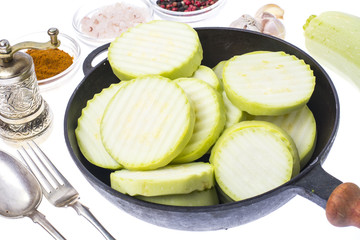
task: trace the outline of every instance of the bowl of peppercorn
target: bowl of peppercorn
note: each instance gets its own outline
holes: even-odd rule
[[[217,13],[225,3],[226,0],[149,0],[156,14],[162,18],[168,20],[189,23],[204,20]]]
[[[55,49],[39,50],[41,49],[28,49],[24,51],[31,56],[33,60],[35,71],[36,77],[41,90],[47,89],[56,85],[54,84],[61,82],[60,80],[68,79],[68,75],[78,66],[79,59],[81,51],[79,44],[71,37],[65,34],[60,32],[58,35],[58,39],[60,42],[60,46]],[[17,42],[28,41],[42,42],[46,42],[50,40],[48,35],[46,31],[42,31],[44,32],[39,32],[28,34],[16,40]]]

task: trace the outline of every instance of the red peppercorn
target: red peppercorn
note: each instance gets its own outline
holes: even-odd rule
[[[162,8],[173,11],[185,12],[194,11],[201,9],[203,9],[216,3],[219,0],[156,0],[157,5]]]

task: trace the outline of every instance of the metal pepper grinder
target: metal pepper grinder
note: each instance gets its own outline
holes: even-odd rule
[[[10,141],[25,140],[39,135],[45,132],[51,124],[52,120],[52,114],[49,107],[40,94],[32,57],[24,52],[18,51],[22,49],[51,49],[56,48],[60,45],[60,41],[56,38],[59,32],[57,28],[52,28],[47,31],[50,37],[50,41],[44,43],[32,42],[23,42],[11,46],[7,40],[0,40],[0,137]]]

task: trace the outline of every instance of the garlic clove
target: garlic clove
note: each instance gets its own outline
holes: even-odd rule
[[[284,10],[282,8],[275,4],[267,4],[258,9],[258,10],[255,15],[255,18],[260,18],[261,15],[266,12],[271,14],[275,16],[275,17],[279,19],[283,19],[284,14]]]
[[[261,22],[261,20],[266,19],[277,19],[276,16],[271,13],[267,12],[263,12],[263,13],[256,17],[254,18]]]
[[[236,20],[231,23],[230,26],[231,27],[237,28],[250,30],[258,32],[261,32],[262,30],[262,26],[260,22],[251,16],[247,14],[244,14]]]
[[[263,26],[263,30],[261,31],[266,34],[267,34],[284,39],[285,37],[285,32],[286,34],[285,28],[282,22],[278,19],[274,17],[275,18],[263,18],[261,22]]]

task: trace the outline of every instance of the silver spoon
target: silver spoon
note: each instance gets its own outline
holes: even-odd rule
[[[42,199],[42,191],[39,183],[32,173],[21,163],[13,157],[0,150],[0,215],[10,218],[15,218],[28,217],[40,225],[53,237],[58,240],[63,240],[65,239],[46,219],[44,215],[37,210],[38,207]]]

